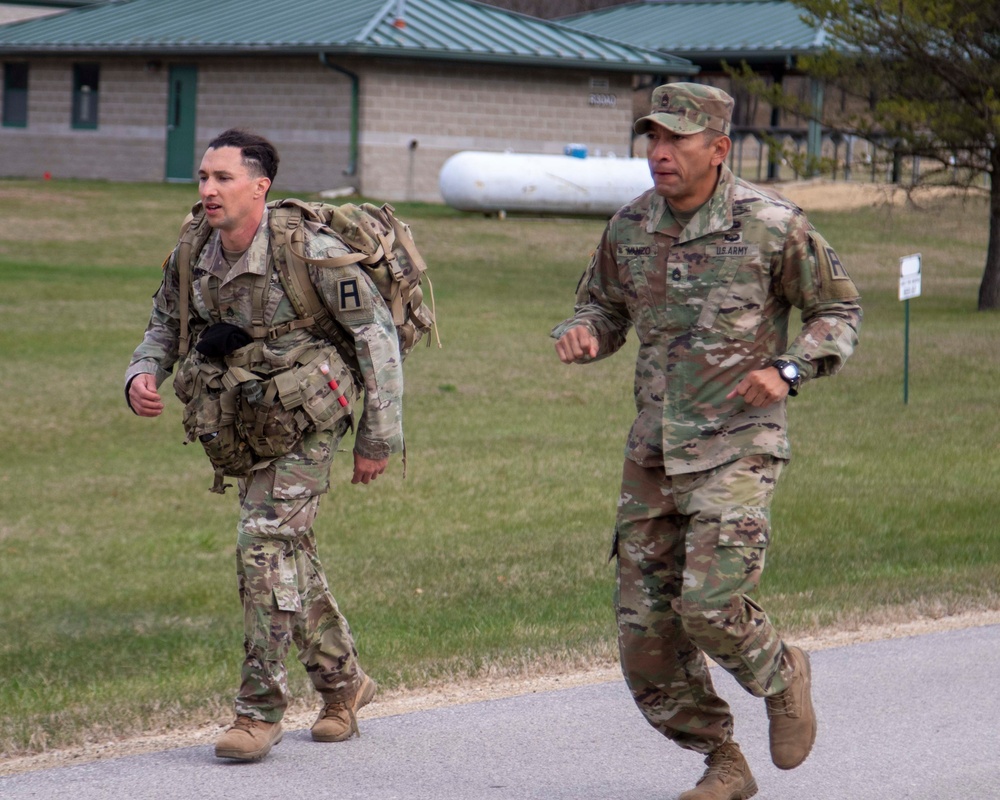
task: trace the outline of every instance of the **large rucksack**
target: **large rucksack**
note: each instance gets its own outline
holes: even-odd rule
[[[214,492],[224,492],[223,475],[246,477],[260,459],[278,457],[289,451],[307,430],[331,430],[345,418],[353,424],[352,404],[356,394],[355,382],[362,384],[353,341],[330,314],[313,285],[308,266],[331,268],[357,264],[370,276],[392,314],[403,359],[435,323],[434,310],[423,303],[422,281],[427,268],[406,225],[397,218],[391,205],[332,205],[280,199],[267,205],[274,268],[298,319],[273,330],[264,325],[263,293],[266,280],[255,282],[250,331],[237,330],[241,346],[204,358],[205,331],[197,346],[199,352],[184,361],[174,380],[174,391],[185,405],[184,424],[188,441],[200,440],[215,470]],[[179,354],[182,358],[190,353],[190,298],[193,268],[212,231],[198,203],[183,224],[176,255],[180,289],[180,327]],[[309,327],[321,343],[298,348],[278,367],[262,358],[264,341],[275,333]],[[315,259],[305,255],[305,223],[316,223],[320,231],[334,234],[352,250],[340,257]],[[332,346],[340,359],[330,359]]]
[[[422,280],[426,272],[426,264],[416,247],[408,226],[396,217],[392,205],[376,206],[370,203],[334,205],[286,199],[268,202],[270,232],[275,264],[283,287],[300,321],[312,327],[335,344],[349,363],[355,359],[353,344],[331,316],[315,290],[305,265],[336,267],[356,263],[367,271],[391,312],[398,334],[401,355],[404,359],[416,343],[434,327],[436,333],[432,288],[430,309],[423,302]],[[212,231],[198,202],[182,226],[177,253],[177,264],[181,287],[189,286],[191,271]],[[341,257],[326,259],[312,259],[304,255],[304,220],[315,222],[327,228],[355,252]],[[180,355],[185,356],[189,349],[189,295],[181,290]]]

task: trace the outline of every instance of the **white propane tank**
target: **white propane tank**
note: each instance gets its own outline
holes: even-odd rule
[[[627,202],[653,187],[652,180],[646,159],[603,157],[579,157],[568,155],[523,154],[504,152],[463,151],[452,156],[444,164],[438,177],[442,197],[449,206],[463,211],[557,213],[611,215]]]

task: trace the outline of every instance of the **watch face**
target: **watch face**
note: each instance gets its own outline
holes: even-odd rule
[[[781,369],[782,374],[785,378],[789,380],[793,380],[798,377],[799,372],[797,367],[793,364],[785,364]]]

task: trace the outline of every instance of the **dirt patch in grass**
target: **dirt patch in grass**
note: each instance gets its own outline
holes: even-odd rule
[[[363,709],[359,715],[360,720],[379,718],[445,707],[621,680],[621,675],[617,663],[605,663],[584,671],[550,672],[543,674],[492,677],[488,679],[456,682],[417,689],[380,693],[373,704]],[[156,734],[119,741],[95,742],[79,747],[0,761],[0,776],[75,765],[102,760],[185,747],[211,745],[224,729],[226,724],[213,724],[192,729]],[[926,617],[876,625],[859,625],[853,629],[822,631],[813,635],[793,637],[795,643],[812,652],[867,642],[915,636],[936,632],[1000,624],[1000,609],[971,612],[937,618]],[[306,729],[314,722],[315,711],[287,714],[283,723],[288,730]]]
[[[922,206],[939,199],[963,195],[964,190],[957,187],[935,186],[920,186],[908,192],[904,187],[886,184],[839,182],[822,179],[773,184],[774,188],[806,211],[843,211],[884,206],[902,206],[909,202]],[[977,196],[983,194],[983,190],[971,189],[971,193]]]

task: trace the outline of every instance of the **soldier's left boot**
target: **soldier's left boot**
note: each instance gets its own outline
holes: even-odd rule
[[[767,712],[770,723],[769,741],[772,761],[780,769],[789,770],[799,766],[809,755],[815,740],[817,729],[817,721],[811,697],[811,672],[808,654],[796,647],[788,646],[783,656],[792,667],[792,676],[788,687],[782,692],[766,699]]]
[[[254,719],[244,715],[238,715],[234,722],[223,734],[216,743],[215,754],[218,758],[234,759],[240,761],[256,761],[265,757],[273,746],[281,742],[283,735],[283,730],[280,722],[273,723]]]
[[[335,742],[344,741],[360,733],[357,723],[356,714],[360,709],[371,702],[377,690],[377,683],[364,673],[360,673],[360,681],[356,692],[353,697],[328,703],[324,707],[311,729],[313,740],[323,742]]]

